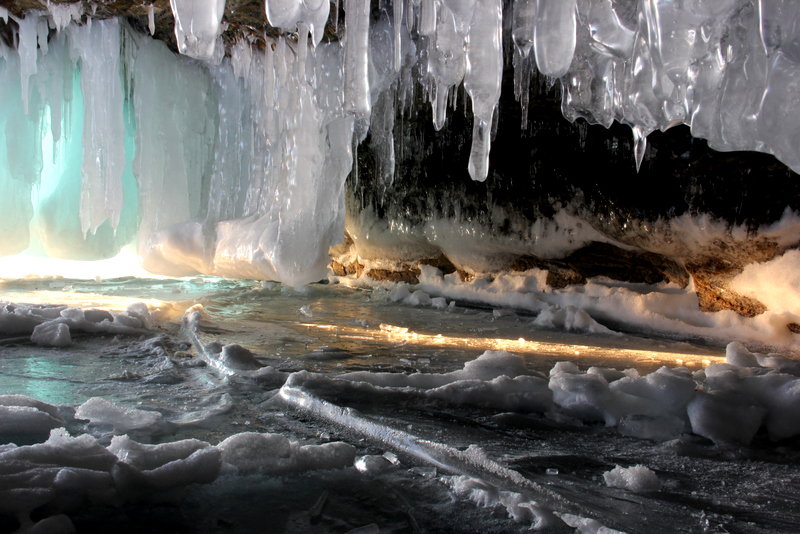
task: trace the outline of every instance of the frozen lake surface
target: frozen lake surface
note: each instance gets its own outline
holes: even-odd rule
[[[546,532],[598,532],[601,526],[627,532],[796,532],[800,523],[800,450],[796,436],[773,441],[762,428],[747,446],[721,438],[695,435],[684,421],[658,412],[621,407],[614,381],[642,384],[662,366],[681,369],[676,380],[705,378],[704,367],[725,362],[725,346],[626,335],[566,333],[537,327],[525,312],[448,302],[442,309],[397,304],[384,290],[356,290],[322,283],[297,290],[275,284],[201,278],[190,280],[146,280],[130,278],[107,281],[33,280],[4,283],[3,300],[37,305],[54,304],[125,311],[132,302],[145,301],[152,312],[149,330],[132,334],[73,332],[69,347],[37,347],[24,334],[0,337],[0,395],[23,395],[55,407],[54,419],[74,437],[85,435],[116,455],[103,473],[111,473],[102,490],[89,490],[91,477],[74,475],[81,499],[65,499],[57,474],[48,498],[18,497],[41,487],[42,473],[90,468],[70,464],[66,438],[51,438],[47,462],[35,454],[55,425],[29,425],[27,434],[0,427],[0,496],[12,504],[0,505],[0,532],[13,532],[47,518],[83,533],[113,528],[122,532],[522,532],[537,524]],[[647,473],[627,479],[608,474],[617,467],[645,466]],[[136,463],[137,444],[174,445],[151,449]],[[658,405],[646,392],[635,398]],[[553,366],[570,360],[578,368]],[[188,438],[206,443],[189,447]]]

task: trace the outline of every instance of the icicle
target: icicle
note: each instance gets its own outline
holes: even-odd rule
[[[225,8],[225,0],[209,0],[205,2],[198,2],[194,0],[169,0],[175,20],[175,34],[179,52],[194,58],[208,61],[214,57],[216,41],[220,31],[220,24]]]
[[[441,0],[444,5],[452,12],[455,18],[458,33],[464,36],[468,34],[473,17],[476,4],[476,0]]]
[[[49,45],[48,41],[49,33],[49,27],[47,19],[44,17],[39,17],[37,27],[37,41],[42,57],[48,53]]]
[[[633,126],[632,130],[634,146],[634,153],[637,173],[639,172],[641,164],[647,148],[647,135],[640,126]]]
[[[296,54],[297,52],[297,73],[296,75],[298,80],[302,83],[306,81],[306,64],[308,56],[308,40],[310,29],[308,24],[304,22],[300,22],[298,25],[298,29],[297,33],[298,39]]]
[[[513,10],[512,34],[514,43],[523,58],[527,58],[533,45],[536,16],[537,0],[518,0],[514,3]]]
[[[265,0],[265,10],[267,18],[271,26],[289,31],[293,31],[296,27],[297,22],[301,15],[303,5],[302,0]]]
[[[457,87],[464,77],[466,67],[465,48],[465,38],[458,33],[454,15],[447,6],[441,5],[433,45],[429,50],[428,61],[428,73],[433,79],[433,94],[431,100],[433,115],[434,127],[437,131],[441,129],[445,123],[448,96],[452,88]]]
[[[233,70],[234,76],[240,78],[248,79],[250,75],[250,70],[252,59],[251,43],[246,39],[239,39],[231,49],[231,63]]]
[[[308,24],[312,39],[313,44],[316,48],[324,36],[325,26],[329,17],[330,11],[330,0],[304,0],[303,4],[305,13],[302,20]]]
[[[94,233],[107,219],[113,229],[118,225],[123,204],[122,175],[125,165],[123,110],[123,94],[120,75],[120,29],[117,19],[96,20],[90,25],[83,26],[71,25],[68,29],[73,56],[81,59],[81,87],[86,104],[84,108],[82,185],[80,203],[80,220],[83,234]]]
[[[352,112],[365,118],[369,116],[371,107],[368,71],[369,57],[369,30],[370,0],[345,0],[345,23],[346,27],[344,67],[345,83],[345,110]]]
[[[426,36],[431,35],[435,32],[437,21],[437,8],[438,0],[422,0],[422,7],[419,26],[419,33]]]
[[[555,78],[563,76],[570,67],[575,49],[576,43],[576,0],[537,0],[537,16],[535,25],[534,44],[534,50],[538,69],[544,74]]]
[[[59,32],[65,28],[73,21],[79,22],[83,14],[83,7],[82,2],[69,3],[60,3],[56,4],[48,0],[47,3],[47,10],[54,23],[56,31]]]
[[[147,6],[148,28],[149,32],[151,36],[155,34],[155,21],[154,4],[150,4]]]
[[[406,25],[409,32],[413,30],[416,20],[416,13],[415,9],[419,4],[419,0],[405,0],[407,4],[406,9]]]
[[[294,32],[300,23],[305,23],[309,28],[313,44],[316,48],[323,37],[326,23],[330,13],[330,0],[265,0],[265,12],[270,25],[288,32]]]
[[[399,72],[402,65],[402,49],[401,34],[403,18],[403,0],[395,0],[393,7],[393,19],[394,41],[394,68],[395,72]]]
[[[31,76],[37,73],[37,57],[38,53],[37,44],[39,16],[29,13],[24,19],[13,19],[18,23],[19,31],[18,33],[19,39],[17,48],[20,61],[20,80],[22,93],[23,109],[24,113],[28,115],[30,92],[29,81]]]
[[[473,180],[484,181],[488,175],[491,125],[500,94],[503,64],[502,49],[502,0],[478,0],[468,38],[466,57],[466,72],[463,85],[472,99],[473,118],[473,129],[472,146],[468,167],[469,173]]]

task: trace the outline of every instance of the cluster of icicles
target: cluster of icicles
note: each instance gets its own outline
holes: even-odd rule
[[[609,126],[615,120],[632,126],[638,166],[642,161],[649,132],[683,123],[720,150],[758,150],[771,153],[798,171],[800,164],[800,3],[787,0],[482,0],[383,0],[376,11],[368,0],[265,0],[269,24],[284,31],[281,37],[268,39],[263,52],[245,38],[231,47],[227,58],[220,38],[225,1],[171,0],[178,46],[185,59],[115,20],[87,20],[81,25],[83,4],[48,4],[48,13],[32,12],[17,21],[16,49],[0,44],[0,255],[31,248],[49,255],[90,259],[110,256],[135,238],[146,268],[166,274],[200,273],[279,280],[295,285],[324,277],[328,246],[341,238],[343,225],[343,186],[353,164],[352,148],[369,133],[386,179],[394,177],[395,117],[409,107],[420,90],[430,103],[435,129],[444,128],[462,85],[471,100],[473,143],[467,169],[474,180],[486,180],[505,64],[513,64],[515,90],[526,122],[530,81],[536,69],[562,86],[564,116]],[[332,10],[345,12],[343,40],[324,43],[322,37]],[[148,7],[151,34],[154,8]]]

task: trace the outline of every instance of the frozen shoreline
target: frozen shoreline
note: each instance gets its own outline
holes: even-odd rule
[[[755,355],[739,344],[728,345],[727,363],[716,363],[699,370],[666,367],[640,376],[635,370],[587,367],[586,362],[555,364],[547,376],[529,370],[526,358],[502,351],[489,351],[449,371],[385,372],[374,371],[337,372],[334,362],[316,373],[299,370],[305,365],[337,357],[335,351],[321,352],[315,360],[297,360],[295,368],[260,354],[203,344],[206,356],[186,354],[188,348],[145,337],[129,344],[122,354],[143,353],[142,368],[163,369],[153,376],[173,376],[172,383],[196,388],[193,377],[209,377],[205,392],[231,392],[215,403],[196,407],[192,415],[96,398],[77,404],[60,406],[18,396],[0,398],[6,423],[0,455],[4,491],[28,496],[7,506],[3,513],[31,527],[26,514],[47,501],[48,519],[37,512],[38,529],[61,524],[67,533],[73,515],[80,525],[86,506],[132,506],[144,499],[165,499],[180,507],[179,495],[185,494],[188,502],[205,492],[224,491],[234,476],[245,482],[255,471],[282,480],[340,478],[355,487],[368,481],[411,477],[416,485],[438,481],[440,490],[464,503],[470,501],[502,510],[523,528],[532,525],[553,529],[563,521],[585,533],[605,524],[590,502],[583,502],[563,484],[572,477],[563,465],[536,481],[560,480],[555,493],[566,491],[568,506],[561,509],[525,498],[511,488],[497,488],[473,471],[452,479],[443,466],[412,459],[395,443],[367,437],[345,423],[306,422],[297,438],[254,421],[251,430],[208,433],[217,421],[235,419],[240,410],[271,420],[287,406],[277,400],[288,384],[305,392],[307,402],[278,418],[299,417],[316,402],[330,402],[387,428],[413,427],[412,434],[456,450],[473,443],[480,455],[527,479],[532,476],[518,461],[536,451],[523,452],[524,435],[552,434],[556,442],[542,441],[545,451],[588,433],[601,442],[601,456],[610,459],[618,447],[656,451],[650,460],[646,455],[595,467],[590,478],[576,482],[601,495],[644,488],[643,506],[666,517],[660,498],[690,500],[684,470],[714,458],[724,480],[733,485],[743,459],[762,461],[763,477],[774,476],[774,467],[795,456],[800,420],[790,407],[798,405],[800,364],[774,355]],[[419,410],[457,414],[495,429],[488,434],[463,427],[454,434],[436,437],[435,425],[448,423],[412,415]],[[147,381],[149,376],[130,373],[114,380],[118,390]],[[29,445],[11,446],[8,428],[26,430]],[[800,472],[790,469],[784,473],[792,485],[800,482]],[[251,389],[261,391],[257,407],[247,400]],[[735,515],[720,522],[744,522]],[[760,531],[781,531],[774,523]],[[587,505],[584,516],[572,512]],[[767,485],[767,479],[756,478],[753,483]],[[48,349],[54,357],[63,349]],[[196,342],[208,341],[206,332]]]

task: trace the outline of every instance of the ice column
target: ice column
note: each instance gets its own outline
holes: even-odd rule
[[[0,145],[0,162],[8,162],[0,167],[0,255],[14,254],[22,251],[29,245],[29,222],[32,216],[31,187],[38,180],[42,159],[37,117],[25,114],[22,109],[19,57],[0,40],[0,104]]]
[[[517,0],[514,4],[512,17],[512,37],[515,45],[519,50],[523,57],[527,57],[529,54],[534,42],[537,7],[537,0]]]
[[[465,88],[472,100],[473,118],[472,145],[468,167],[469,173],[473,180],[484,181],[488,175],[492,120],[500,95],[503,64],[502,49],[502,0],[477,0],[468,36],[466,55],[466,71],[464,81]]]
[[[154,4],[149,4],[147,7],[148,25],[148,29],[151,36],[155,34],[155,23]]]
[[[132,81],[136,128],[136,152],[132,167],[140,188],[139,251],[147,266],[156,272],[181,275],[208,271],[209,260],[204,250],[204,239],[201,233],[171,231],[171,235],[180,237],[176,246],[169,248],[160,232],[168,232],[177,225],[198,218],[202,213],[203,183],[208,180],[216,131],[217,109],[216,95],[207,70],[191,60],[174,54],[161,42],[141,36],[136,43],[137,55],[133,64]],[[172,263],[162,262],[161,254],[171,256]],[[229,156],[239,158],[238,153],[228,147]],[[212,197],[226,197],[218,189]],[[186,91],[175,91],[175,87],[184,87]],[[176,267],[182,261],[183,267]]]
[[[84,26],[71,25],[68,29],[72,56],[81,61],[81,85],[84,101],[82,186],[80,204],[80,220],[83,233],[95,232],[102,223],[108,220],[114,229],[118,225],[123,204],[122,175],[125,165],[123,110],[123,95],[120,70],[120,28],[117,19],[94,21]]]
[[[371,110],[371,105],[368,72],[369,51],[370,0],[345,0],[345,9],[346,13],[345,24],[346,31],[345,42],[344,74],[345,78],[345,109],[355,114],[360,118],[368,118]]]
[[[466,64],[465,43],[465,34],[460,33],[455,14],[446,5],[442,4],[437,18],[436,29],[429,52],[427,70],[433,81],[433,93],[430,99],[433,113],[434,128],[438,131],[443,127],[446,117],[448,98],[451,91],[461,83],[465,75]]]
[[[403,16],[404,0],[399,0],[394,2],[393,7],[393,60],[393,67],[396,72],[400,71],[402,64],[402,43],[401,39]]]
[[[279,280],[290,285],[298,285],[324,278],[328,261],[327,248],[341,238],[344,212],[343,197],[344,180],[352,167],[351,145],[354,116],[344,110],[343,48],[337,43],[324,43],[314,49],[308,47],[308,26],[301,22],[297,48],[290,47],[284,37],[271,41],[264,52],[249,51],[239,44],[233,48],[231,62],[225,61],[212,72],[217,84],[220,116],[210,189],[229,191],[224,199],[210,194],[205,224],[217,235],[211,268],[213,274]],[[239,146],[239,151],[231,155],[229,146]]]
[[[575,16],[576,0],[537,0],[537,12],[534,33],[534,49],[538,68],[545,76],[560,77],[566,73],[571,64],[576,44],[576,20]]]
[[[39,17],[33,14],[30,14],[22,19],[13,19],[17,22],[19,29],[19,40],[17,46],[20,62],[20,79],[22,95],[23,110],[27,115],[29,107],[30,91],[29,83],[31,76],[37,74],[37,61],[38,51],[37,44]]]
[[[220,24],[225,8],[225,0],[170,0],[170,4],[175,18],[175,32],[178,48],[181,53],[197,59],[210,60],[215,57],[215,44],[220,31]]]

